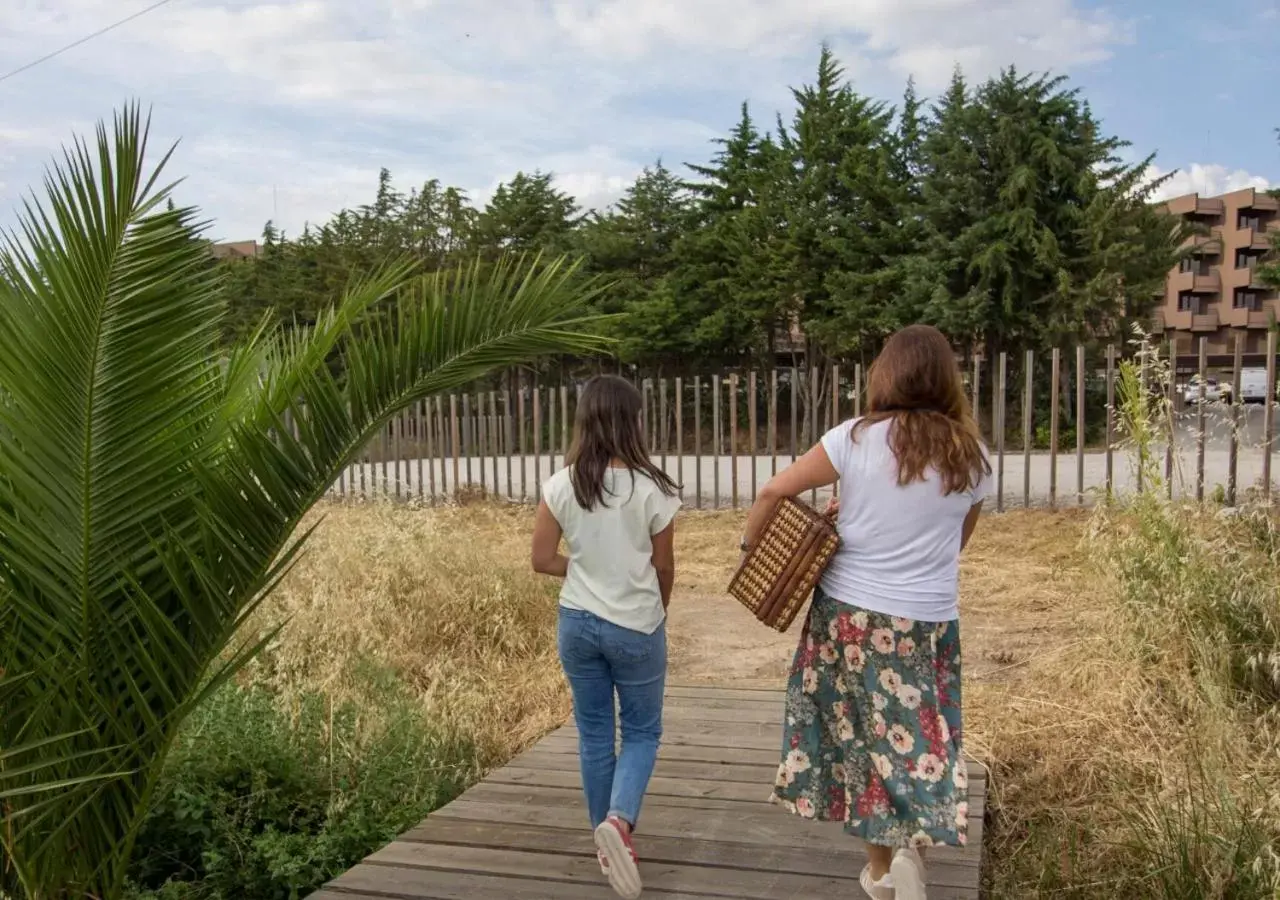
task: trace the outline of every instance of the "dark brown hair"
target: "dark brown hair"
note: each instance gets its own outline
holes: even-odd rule
[[[952,346],[941,332],[929,325],[911,325],[891,335],[868,374],[868,414],[853,427],[852,438],[856,443],[861,431],[876,423],[891,420],[889,443],[898,465],[898,483],[903,486],[924,479],[930,467],[938,472],[946,495],[974,488],[992,469],[983,452],[979,429],[970,408]]]
[[[634,473],[638,471],[648,476],[666,496],[674,496],[679,490],[674,481],[651,461],[645,446],[641,424],[642,400],[640,392],[629,382],[619,377],[606,375],[592,378],[581,391],[576,412],[573,443],[566,457],[566,464],[572,467],[570,476],[577,502],[583,509],[592,510],[599,504],[607,507],[605,477],[614,460],[621,462],[631,471],[634,485]]]

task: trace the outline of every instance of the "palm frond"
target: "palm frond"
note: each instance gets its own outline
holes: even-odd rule
[[[218,348],[224,304],[194,210],[166,208],[163,167],[147,164],[148,122],[131,106],[90,145],[77,141],[46,177],[46,199],[28,201],[17,232],[0,241],[0,676],[0,800],[5,810],[0,895],[120,897],[136,838],[170,746],[190,710],[256,652],[263,638],[232,648],[237,630],[297,557],[306,537],[294,539],[299,521],[371,435],[406,404],[546,353],[598,353],[607,342],[588,333],[587,308],[603,287],[562,260],[504,260],[419,279],[406,263],[392,263],[359,281],[313,328],[285,335],[264,323],[226,358]],[[395,298],[393,318],[369,314],[387,298]]]

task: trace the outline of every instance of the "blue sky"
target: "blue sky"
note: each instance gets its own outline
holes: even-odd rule
[[[478,201],[520,169],[552,171],[588,207],[614,200],[643,166],[660,157],[670,165],[704,161],[746,98],[765,122],[789,104],[788,88],[811,78],[821,42],[830,43],[860,91],[897,100],[909,74],[927,95],[942,88],[957,63],[976,80],[1006,65],[1065,73],[1090,99],[1109,131],[1133,141],[1135,156],[1157,151],[1160,171],[1179,170],[1167,192],[1279,185],[1280,0],[1114,0],[346,0],[173,0],[168,5],[0,84],[0,224],[13,224],[13,207],[63,143],[130,97],[152,105],[157,142],[182,139],[171,173],[188,176],[179,198],[200,205],[215,221],[215,238],[256,237],[270,217],[291,232],[370,198],[380,166],[389,168],[403,188],[432,177],[467,188]],[[0,75],[150,4],[152,0],[6,0],[0,7]]]

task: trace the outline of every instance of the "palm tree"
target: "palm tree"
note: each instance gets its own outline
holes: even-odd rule
[[[194,210],[168,204],[170,189],[159,182],[168,155],[152,169],[145,160],[149,122],[132,105],[97,130],[96,153],[78,140],[46,177],[47,200],[27,203],[18,230],[0,244],[0,810],[0,895],[36,899],[120,896],[136,836],[175,733],[189,712],[261,646],[233,647],[235,631],[283,575],[306,541],[295,537],[300,522],[361,447],[395,414],[421,398],[544,354],[597,352],[603,344],[588,328],[586,306],[603,288],[563,262],[510,261],[419,278],[407,264],[390,264],[356,284],[309,329],[285,333],[263,324],[228,354],[218,346],[225,307]],[[398,300],[393,316],[365,314],[393,294]]]

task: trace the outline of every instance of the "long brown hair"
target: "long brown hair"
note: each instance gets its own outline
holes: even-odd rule
[[[856,443],[862,430],[876,423],[891,420],[889,442],[898,465],[898,483],[903,486],[924,479],[930,467],[938,472],[946,495],[974,488],[992,469],[982,450],[980,432],[968,402],[957,362],[949,341],[934,327],[920,324],[908,326],[892,335],[871,367],[868,376],[868,414],[853,427],[852,438]]]
[[[673,480],[650,460],[645,444],[641,425],[642,399],[640,392],[629,382],[619,377],[606,375],[593,378],[582,389],[575,417],[574,439],[566,458],[566,464],[571,466],[570,478],[578,505],[590,511],[598,504],[606,506],[605,475],[615,460],[622,462],[632,473],[634,490],[634,473],[638,471],[648,476],[666,496],[673,496],[680,490]]]

